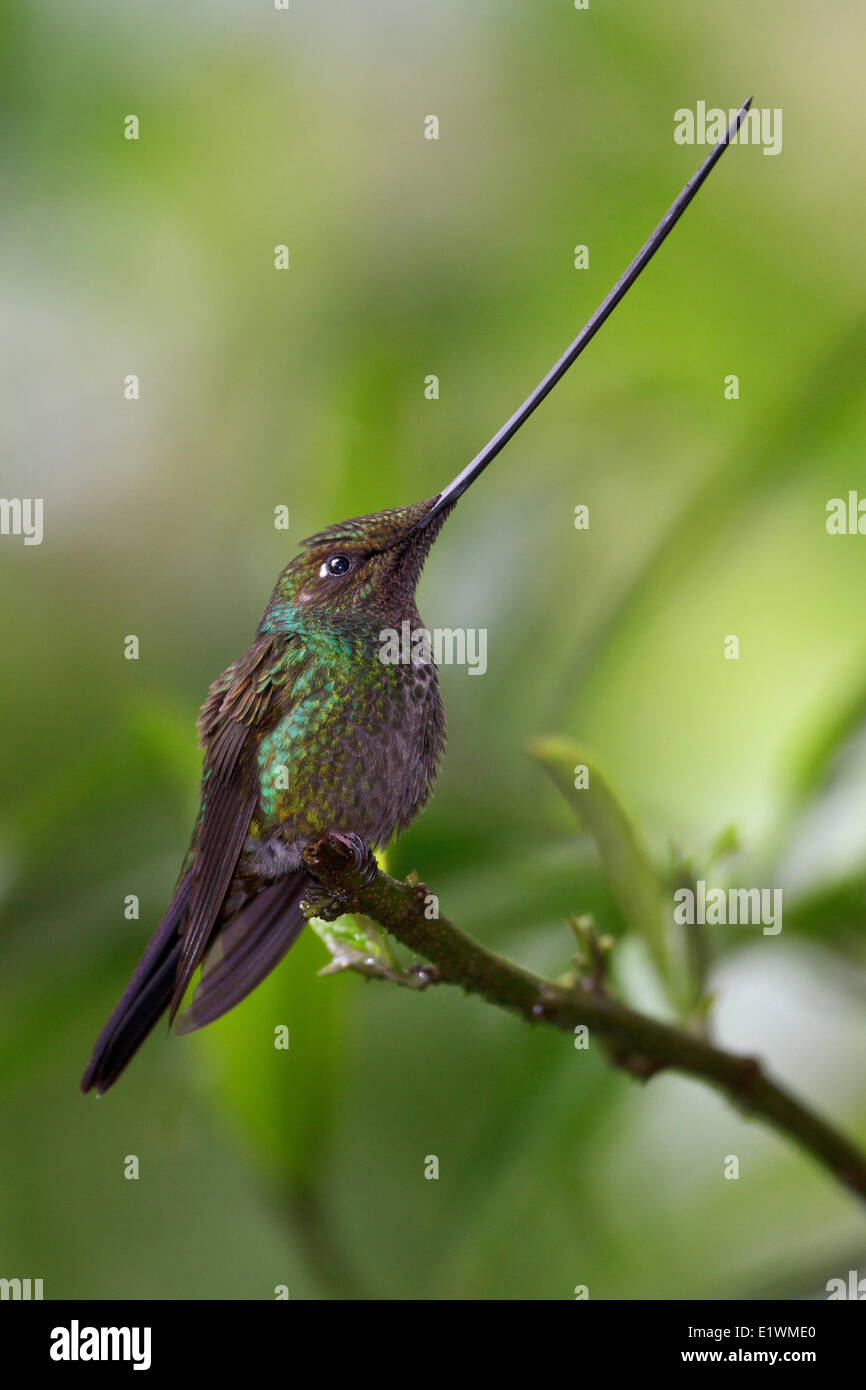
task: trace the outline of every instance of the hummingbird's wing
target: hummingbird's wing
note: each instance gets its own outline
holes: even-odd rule
[[[205,750],[201,810],[172,900],[120,999],[98,1039],[81,1084],[83,1091],[95,1087],[101,1095],[113,1084],[170,1003],[174,1014],[199,960],[210,945],[214,930],[232,929],[220,954],[213,953],[213,976],[191,1011],[194,1027],[220,1014],[251,988],[288,949],[305,923],[298,907],[304,875],[291,875],[280,883],[282,918],[277,911],[279,894],[264,890],[262,902],[243,900],[230,923],[220,919],[228,888],[235,874],[257,801],[256,736],[291,698],[293,683],[304,662],[298,644],[285,635],[259,641],[214,682],[199,718],[200,737]],[[274,939],[264,939],[269,926]]]
[[[192,977],[206,949],[233,879],[258,799],[258,777],[255,755],[256,733],[268,724],[271,704],[285,696],[300,663],[294,657],[298,643],[284,636],[259,640],[214,682],[199,717],[200,738],[205,750],[202,791],[203,809],[170,1014],[173,1020]]]

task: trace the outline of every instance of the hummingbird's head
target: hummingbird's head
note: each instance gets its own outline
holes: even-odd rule
[[[305,540],[302,552],[283,570],[262,622],[262,632],[291,624],[302,613],[319,623],[387,619],[400,621],[415,614],[414,593],[423,563],[443,523],[459,499],[513,437],[583,351],[649,263],[739,130],[752,101],[751,96],[735,115],[727,131],[677,197],[648,240],[566,350],[503,426],[439,494],[418,504],[348,520]]]
[[[300,553],[282,571],[263,622],[286,606],[302,614],[321,621],[350,615],[400,621],[414,612],[416,586],[424,561],[451,508],[442,508],[428,521],[438,496],[416,504],[344,521],[302,541]]]

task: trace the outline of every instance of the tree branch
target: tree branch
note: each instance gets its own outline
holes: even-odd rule
[[[717,1087],[743,1110],[764,1120],[806,1150],[844,1185],[866,1202],[866,1154],[767,1075],[756,1058],[730,1053],[697,1036],[636,1011],[613,998],[592,979],[572,989],[544,979],[491,952],[444,917],[431,920],[424,914],[430,897],[424,884],[397,881],[366,862],[362,867],[342,836],[329,835],[306,848],[303,861],[328,895],[327,903],[311,899],[312,916],[359,912],[371,918],[409,948],[426,958],[435,968],[437,981],[456,985],[532,1022],[542,1022],[570,1033],[584,1024],[604,1042],[614,1063],[643,1080],[664,1069],[679,1071]]]

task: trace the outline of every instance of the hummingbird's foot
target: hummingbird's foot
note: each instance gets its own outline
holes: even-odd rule
[[[354,873],[359,877],[361,887],[368,887],[374,880],[378,872],[378,865],[372,850],[358,834],[333,831],[328,838],[336,850],[343,849],[347,857],[351,860]]]
[[[378,864],[370,848],[362,838],[354,833],[333,831],[321,839],[308,843],[303,852],[303,862],[315,877],[319,869],[333,876],[335,868],[343,874],[348,873],[354,881],[346,884],[345,888],[326,887],[315,883],[306,891],[302,907],[306,914],[330,922],[353,909],[353,902],[358,890],[372,883],[378,872]]]
[[[378,864],[370,848],[359,835],[349,832],[332,831],[319,840],[309,842],[303,852],[303,861],[315,876],[319,867],[333,875],[335,869],[344,874],[348,873],[358,880],[358,886],[365,887],[372,883],[378,872]]]
[[[320,875],[324,881],[312,882],[306,891],[301,905],[306,917],[315,919],[311,926],[329,950],[331,961],[318,973],[326,975],[352,970],[369,978],[383,979],[414,990],[422,990],[442,979],[440,972],[430,963],[415,959],[404,968],[390,947],[385,930],[359,910],[358,899],[360,890],[372,883],[378,872],[377,862],[369,847],[359,835],[348,832],[333,831],[320,839],[308,842],[302,851],[303,863],[314,878]]]

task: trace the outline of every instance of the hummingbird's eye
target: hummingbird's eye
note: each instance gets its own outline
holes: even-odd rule
[[[323,577],[327,575],[336,576],[340,576],[345,574],[351,569],[351,562],[350,558],[342,554],[338,554],[330,557],[321,567],[320,574]]]

